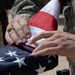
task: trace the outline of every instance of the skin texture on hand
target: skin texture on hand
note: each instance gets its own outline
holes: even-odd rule
[[[41,55],[42,56],[51,55],[49,54],[53,55],[57,54],[58,55],[70,57],[75,57],[75,35],[73,34],[67,33],[67,32],[53,31],[47,31],[42,33],[41,33],[32,39],[30,43],[32,43],[30,44],[34,43],[39,40],[43,38],[44,38],[46,39],[42,41],[38,46],[39,47],[36,47],[33,51],[31,55]]]
[[[7,30],[5,36],[7,42],[11,45],[13,45],[15,43],[17,45],[21,44],[22,43],[26,43],[28,38],[32,37],[31,36],[31,32],[26,20],[23,18],[19,16],[19,17],[12,19],[10,23],[8,24],[7,29],[13,28],[11,29],[14,29],[9,32]]]

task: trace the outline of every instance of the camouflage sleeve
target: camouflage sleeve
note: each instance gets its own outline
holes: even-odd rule
[[[66,6],[65,5],[63,10],[64,20],[64,26],[63,30],[66,32],[68,32],[74,34],[75,34],[75,25],[74,20],[75,22],[74,18],[75,20],[74,14],[75,16],[74,12],[75,12],[74,8],[75,10],[75,2],[74,4],[75,0],[71,0]],[[72,1],[72,2],[71,3],[71,1]]]
[[[12,8],[11,12],[12,18],[16,17],[18,14],[18,16],[22,16],[27,20],[29,20],[33,15],[39,11],[39,8],[30,0],[16,0]]]

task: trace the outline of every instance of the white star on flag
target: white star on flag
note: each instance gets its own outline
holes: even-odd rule
[[[0,62],[4,61],[2,56],[1,58],[0,56]]]
[[[39,69],[35,70],[39,73],[37,74],[43,73],[46,68],[47,67],[42,67],[39,63]]]
[[[48,60],[48,63],[52,62],[50,61],[52,60]]]
[[[49,63],[52,61],[50,60],[49,59],[51,56],[50,54],[48,57],[48,62]]]
[[[12,62],[17,63],[18,63],[19,67],[19,68],[23,65],[28,65],[24,62],[25,58],[26,57],[20,58],[20,59],[16,57],[17,60]]]
[[[14,52],[8,51],[9,52],[5,54],[10,55],[10,57],[15,56],[19,56],[15,53],[18,51],[12,51]]]
[[[50,58],[52,56],[55,58],[57,57],[55,55],[49,55],[48,58]]]
[[[11,75],[10,72],[9,75]]]
[[[55,58],[57,57],[55,55],[51,55]]]

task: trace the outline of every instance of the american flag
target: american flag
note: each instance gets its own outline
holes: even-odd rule
[[[58,65],[58,56],[51,56],[53,55],[43,57],[39,56],[31,56],[30,54],[32,51],[32,49],[24,45],[18,46],[12,46],[8,45],[6,46],[5,46],[1,48],[0,49],[0,75],[36,75],[46,71],[52,69]]]
[[[43,56],[32,56],[30,55],[33,49],[33,46],[36,46],[36,44],[31,45],[28,43],[25,45],[23,44],[19,46],[13,45],[15,46],[12,46],[8,45],[0,48],[0,75],[36,75],[52,69],[56,67],[58,64],[58,56],[56,55],[50,55],[42,57]],[[60,6],[59,0],[50,0],[39,12],[30,19],[29,23],[30,29],[31,27],[32,37],[30,39],[39,34],[40,32],[45,31],[56,30],[57,28],[58,22],[57,24],[58,20],[57,22],[58,19]],[[37,43],[38,46],[39,44],[39,42],[35,42]]]

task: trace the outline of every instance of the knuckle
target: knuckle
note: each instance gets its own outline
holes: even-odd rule
[[[59,51],[60,50],[64,49],[65,46],[62,44],[58,46]]]
[[[30,30],[29,26],[27,24],[23,24],[22,26],[21,24],[21,27],[24,31],[25,32]]]
[[[25,32],[25,34],[30,34],[31,33],[30,29],[26,29]]]
[[[21,39],[25,38],[25,36],[26,35],[22,34],[20,36]]]
[[[15,42],[19,40],[16,36],[15,38],[13,38],[14,43]]]
[[[17,32],[21,30],[21,27],[16,27],[16,29],[15,29]]]
[[[48,48],[44,49],[48,52],[51,50]]]
[[[45,42],[41,42],[41,46],[46,46],[46,43]]]
[[[56,38],[60,38],[62,36],[60,35],[62,34],[58,33],[53,36]]]
[[[23,27],[28,25],[26,20],[22,18],[23,19],[20,19],[21,26]]]

